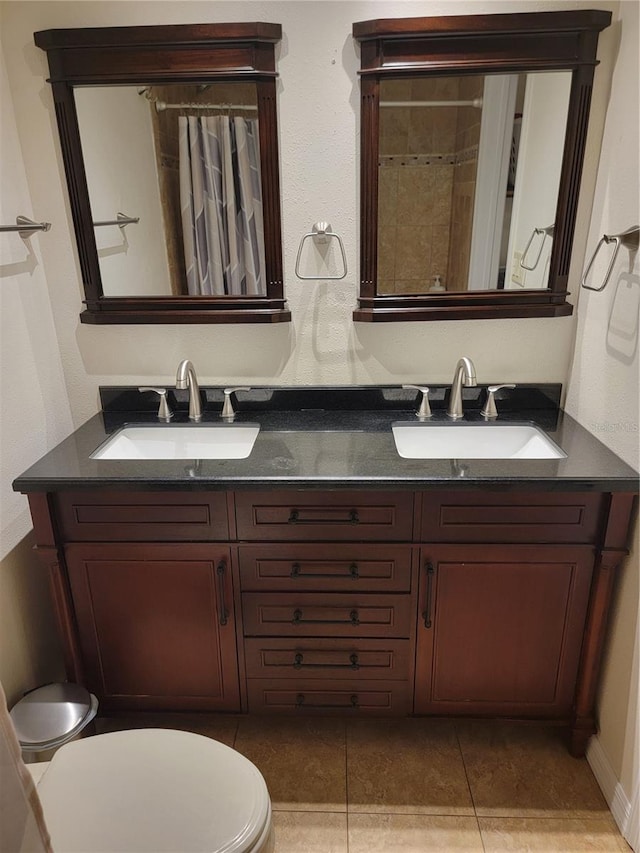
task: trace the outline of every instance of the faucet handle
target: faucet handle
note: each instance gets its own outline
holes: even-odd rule
[[[517,386],[514,384],[502,384],[498,385],[492,385],[487,387],[487,397],[483,408],[480,413],[486,420],[498,418],[498,413],[495,401],[495,393],[504,388],[513,389]]]
[[[153,392],[159,395],[160,398],[158,411],[157,415],[158,419],[167,422],[174,416],[168,404],[167,397],[167,389],[163,388],[147,386],[142,386],[137,389],[141,392]]]
[[[231,394],[232,394],[238,391],[247,391],[251,390],[250,387],[244,386],[238,386],[236,387],[229,387],[224,389],[224,402],[221,414],[222,418],[231,420],[235,417],[235,413],[231,399]]]
[[[416,412],[416,416],[421,419],[426,419],[431,417],[432,415],[428,397],[429,391],[429,387],[420,385],[408,384],[403,384],[401,388],[408,390],[418,390],[422,395],[418,410]]]

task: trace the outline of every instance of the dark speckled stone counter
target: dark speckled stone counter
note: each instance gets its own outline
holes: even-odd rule
[[[125,424],[156,424],[157,396],[130,389],[100,389],[104,411],[96,415],[14,481],[13,488],[22,493],[84,488],[127,488],[139,490],[279,488],[478,488],[612,491],[637,492],[638,474],[568,415],[558,409],[559,386],[522,386],[498,399],[499,422],[535,422],[568,454],[566,459],[540,460],[413,460],[400,458],[395,448],[391,427],[394,422],[415,422],[415,392],[395,388],[313,389],[257,389],[237,394],[237,422],[260,423],[261,429],[249,458],[232,460],[93,460],[90,455],[115,431]],[[205,408],[203,423],[220,423],[222,389],[203,389]],[[485,423],[479,414],[484,392],[482,388],[464,389],[466,422]],[[447,388],[432,388],[433,421],[446,421]],[[169,401],[176,413],[173,423],[186,423],[186,394],[172,391]]]

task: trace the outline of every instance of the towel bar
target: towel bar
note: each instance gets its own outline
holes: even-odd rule
[[[23,216],[16,216],[16,225],[6,226],[0,226],[0,232],[15,232],[19,233],[20,237],[25,238],[29,237],[37,231],[48,231],[51,227],[51,223],[47,222],[35,222],[28,218]]]
[[[94,227],[98,227],[116,225],[122,228],[129,224],[137,224],[139,221],[139,217],[130,217],[118,211],[116,220],[109,220],[96,222],[92,222]]]

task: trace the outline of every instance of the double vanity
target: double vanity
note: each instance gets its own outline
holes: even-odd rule
[[[218,388],[200,389],[201,421],[189,420],[189,389],[162,397],[174,416],[158,419],[158,395],[132,388],[101,388],[103,410],[16,480],[14,488],[28,494],[39,553],[49,570],[68,677],[89,687],[106,712],[156,709],[273,713],[460,715],[544,719],[567,726],[571,752],[580,756],[595,729],[594,698],[615,569],[625,556],[639,476],[558,407],[560,387],[546,384],[493,393],[497,417],[487,415],[488,390],[462,386],[463,419],[446,415],[455,401],[449,388],[431,387],[427,416],[424,391],[412,388],[256,389],[229,394]]]

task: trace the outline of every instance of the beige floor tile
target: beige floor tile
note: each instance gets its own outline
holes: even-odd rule
[[[573,758],[568,752],[560,730],[554,728],[507,723],[457,722],[456,727],[477,816],[492,817],[601,818],[609,814],[606,804],[586,760]]]
[[[145,713],[96,718],[96,733],[102,733],[139,728],[171,728],[179,730],[189,731],[212,738],[229,746],[233,746],[238,725],[238,718],[233,716],[209,714],[181,713]]]
[[[611,818],[593,819],[568,819],[478,818],[485,853],[620,853],[629,849]]]
[[[275,841],[274,853],[347,853],[347,817],[345,813],[323,812],[278,811],[273,813],[273,821]]]
[[[338,719],[312,718],[289,718],[247,717],[240,720],[235,747],[257,766],[265,777],[274,809],[288,810],[346,812],[346,780],[345,721]]]
[[[459,815],[474,815],[473,805],[453,724],[447,721],[420,719],[400,720],[369,720],[349,721],[347,725],[347,772],[348,812]]]
[[[483,853],[482,842],[475,817],[453,817],[418,815],[388,814],[349,814],[349,853],[444,853]]]

